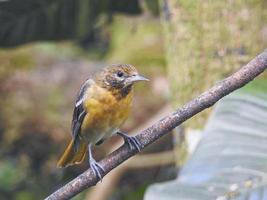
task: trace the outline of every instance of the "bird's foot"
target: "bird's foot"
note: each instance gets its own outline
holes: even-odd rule
[[[102,181],[102,177],[103,178],[101,174],[101,170],[103,173],[105,172],[103,167],[97,162],[92,158],[90,158],[89,161],[90,168],[91,168],[95,176],[97,176],[99,179],[100,180]]]
[[[121,136],[122,138],[123,136],[124,141],[129,147],[132,150],[138,150],[140,152],[142,147],[143,147],[139,140],[134,136],[130,136],[122,132],[117,132],[117,134]]]

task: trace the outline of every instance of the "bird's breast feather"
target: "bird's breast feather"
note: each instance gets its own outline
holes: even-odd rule
[[[107,134],[111,134],[112,130],[119,128],[124,122],[128,117],[130,110],[132,98],[132,93],[128,94],[125,98],[119,100],[115,98],[115,96],[110,92],[102,88],[90,87],[88,93],[87,97],[84,102],[84,106],[88,114],[85,117],[82,127],[82,134],[98,134],[103,133]]]

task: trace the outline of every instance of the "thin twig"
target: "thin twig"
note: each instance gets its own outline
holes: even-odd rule
[[[196,114],[213,105],[219,100],[233,91],[243,86],[265,71],[267,67],[267,48],[266,50],[238,71],[229,77],[223,80],[196,98],[192,100],[179,109],[175,111],[148,128],[142,131],[137,136],[141,144],[145,147],[166,134],[173,129]],[[87,188],[94,185],[99,181],[90,168],[76,178],[46,198],[48,200],[58,200],[69,199]],[[131,151],[125,144],[118,149],[99,162],[105,170],[105,175],[126,160],[137,153],[137,151]],[[199,81],[205,81],[204,79]]]

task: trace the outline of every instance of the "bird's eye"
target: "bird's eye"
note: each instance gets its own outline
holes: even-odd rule
[[[123,77],[124,73],[122,71],[118,71],[117,74],[118,77]]]

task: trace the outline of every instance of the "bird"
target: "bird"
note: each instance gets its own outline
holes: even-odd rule
[[[128,117],[131,109],[133,94],[133,85],[137,82],[150,80],[140,75],[135,67],[129,64],[113,64],[106,67],[92,77],[87,79],[82,85],[76,99],[73,114],[71,126],[71,134],[72,138],[64,152],[59,159],[57,163],[57,167],[65,167],[82,163],[85,159],[88,151],[88,157],[89,165],[95,176],[102,180],[102,173],[105,173],[104,169],[94,158],[92,154],[92,147],[95,145],[100,145],[111,136],[116,134],[122,137],[130,149],[140,151],[142,146],[139,140],[134,136],[130,136],[120,130],[121,127]]]

